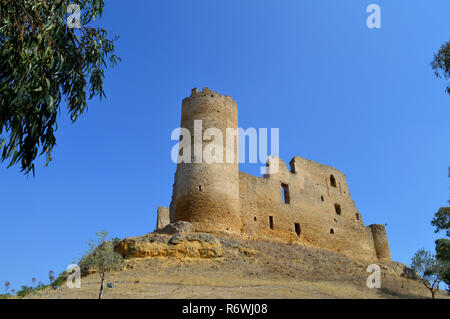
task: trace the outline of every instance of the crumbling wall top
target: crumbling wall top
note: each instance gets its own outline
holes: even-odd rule
[[[315,170],[328,173],[337,175],[346,178],[345,174],[341,171],[331,166],[323,164],[298,156],[294,156],[289,163],[290,164],[291,172],[295,173],[302,169],[313,170]]]
[[[201,92],[197,89],[199,88],[194,88],[191,90],[191,94],[190,96],[183,99],[183,103],[188,100],[197,99],[199,98],[204,99],[209,99],[211,98],[228,100],[234,102],[234,101],[230,95],[221,95],[221,94],[211,90],[210,89],[209,87],[204,87]]]

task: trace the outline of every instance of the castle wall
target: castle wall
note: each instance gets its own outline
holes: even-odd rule
[[[369,226],[369,227],[371,231],[375,249],[378,260],[383,261],[389,261],[391,260],[391,256],[388,241],[386,232],[385,227],[384,225],[374,224]]]
[[[157,210],[157,224],[156,228],[159,229],[161,229],[170,224],[170,215],[169,208],[160,206]]]
[[[296,156],[291,162],[291,170],[288,169],[281,159],[274,158],[270,161],[279,160],[279,169],[277,173],[267,175],[263,177],[256,177],[240,172],[240,194],[241,214],[243,222],[243,234],[249,237],[267,240],[279,240],[287,242],[297,242],[321,248],[332,250],[359,259],[376,260],[377,256],[374,247],[371,231],[364,226],[361,216],[350,196],[345,176],[343,173],[331,167],[307,160]],[[288,189],[288,200],[285,193]]]
[[[299,157],[294,157],[289,164],[289,169],[283,161],[276,157],[270,157],[268,164],[268,173],[263,177],[255,177],[239,171],[237,162],[238,136],[233,137],[233,143],[226,143],[227,128],[238,129],[238,116],[237,105],[230,96],[224,96],[205,88],[200,93],[196,88],[192,91],[191,96],[183,100],[182,107],[181,127],[188,129],[191,134],[191,154],[190,163],[181,162],[177,165],[170,209],[158,208],[158,228],[163,227],[169,222],[186,221],[193,223],[193,231],[216,232],[229,232],[251,239],[299,243],[338,252],[353,258],[362,260],[387,262],[391,260],[386,232],[383,225],[371,225],[365,228],[362,217],[351,198],[345,175],[331,166],[324,165]],[[194,150],[195,133],[194,120],[202,120],[201,153],[210,145],[223,145],[224,149],[222,163],[210,163],[199,161]],[[205,131],[213,128],[218,129],[222,134],[223,140],[204,138]],[[227,154],[233,154],[236,163],[227,163]]]

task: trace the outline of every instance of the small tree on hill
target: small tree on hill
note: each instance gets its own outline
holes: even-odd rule
[[[51,269],[49,272],[49,277],[50,285],[52,285],[55,278],[54,273],[53,269],[52,271]]]
[[[441,275],[443,282],[447,285],[447,289],[450,293],[450,240],[445,238],[443,238],[435,241],[436,245],[436,257],[442,265],[442,268]]]
[[[18,297],[24,297],[29,294],[33,292],[33,287],[25,286],[21,286],[21,290],[18,291],[17,294]]]
[[[439,287],[440,282],[443,280],[442,276],[444,268],[441,262],[432,254],[424,249],[420,249],[412,258],[411,267],[414,270],[420,275],[422,282],[426,288],[430,290],[433,299],[435,298],[435,294]]]
[[[5,284],[4,283],[6,293],[7,293],[10,286],[10,282],[8,281],[6,281]]]
[[[436,258],[439,260],[443,267],[441,276],[443,281],[447,286],[447,289],[450,293],[450,239],[443,238],[435,241],[436,247]],[[435,233],[445,232],[446,237],[450,237],[450,207],[441,207],[435,214],[433,219],[431,223],[435,228]],[[449,168],[449,178],[450,176],[450,166]],[[450,205],[450,200],[448,202]]]
[[[83,274],[92,271],[96,271],[99,275],[101,280],[99,294],[98,298],[102,300],[105,281],[110,272],[121,268],[123,264],[123,259],[121,255],[115,252],[113,242],[106,240],[108,233],[107,231],[97,233],[97,241],[91,240],[89,244],[89,249],[80,260],[79,265]]]

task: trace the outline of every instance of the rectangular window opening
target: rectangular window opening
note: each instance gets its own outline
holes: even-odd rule
[[[283,197],[284,203],[289,204],[290,204],[290,200],[289,187],[287,184],[282,183],[281,186],[283,194]]]
[[[272,229],[274,229],[273,216],[269,216],[269,225],[270,229],[274,230]]]
[[[299,223],[295,223],[294,225],[296,234],[299,236],[300,236],[301,230],[300,225]]]

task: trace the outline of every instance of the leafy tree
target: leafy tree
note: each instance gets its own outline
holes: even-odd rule
[[[34,177],[34,162],[37,156],[46,154],[46,167],[52,158],[52,151],[56,143],[57,118],[64,106],[73,123],[87,108],[87,101],[95,97],[106,97],[103,88],[104,73],[108,63],[113,67],[121,59],[114,54],[114,42],[118,37],[110,39],[105,29],[93,26],[97,18],[101,17],[105,0],[0,0],[0,161],[9,161],[8,168],[19,162],[22,170],[26,174],[32,171]],[[80,11],[80,28],[70,28],[67,23],[69,4],[79,5]]]
[[[440,239],[436,240],[436,258],[437,258],[441,260],[450,260],[450,240],[448,239]]]
[[[441,274],[442,281],[447,285],[447,288],[450,292],[450,240],[448,239],[439,239],[435,241],[436,245],[436,258],[441,264],[442,265]]]
[[[5,284],[4,283],[6,293],[8,293],[8,290],[10,286],[10,282],[8,281],[6,281]]]
[[[422,282],[426,288],[430,290],[433,300],[435,297],[435,292],[439,289],[439,285],[442,280],[443,266],[437,258],[432,254],[424,249],[420,249],[413,257],[411,263],[411,268],[417,272],[420,276]]]
[[[450,239],[439,239],[435,241],[436,247],[435,246],[436,253],[436,257],[440,264],[442,265],[441,274],[442,281],[447,285],[447,288],[450,292]],[[435,234],[441,231],[445,231],[447,237],[450,237],[450,207],[441,207],[435,214],[433,219],[431,223],[435,228]],[[449,173],[448,177],[450,177],[450,166],[449,169]],[[450,205],[450,199],[449,202]]]
[[[435,214],[435,215],[431,223],[435,228],[435,232],[437,233],[441,231],[446,231],[446,236],[450,238],[450,207],[441,207]]]
[[[449,79],[450,77],[450,41],[448,41],[441,46],[438,52],[434,55],[434,59],[431,63],[431,66],[435,72],[436,77],[441,78]],[[450,83],[446,88],[447,93],[450,94]]]
[[[122,256],[114,251],[114,243],[106,240],[108,232],[97,232],[97,241],[91,240],[89,244],[89,249],[80,260],[79,264],[82,274],[92,271],[96,271],[99,275],[101,280],[99,294],[99,299],[102,299],[105,281],[110,272],[121,268],[123,264],[123,260]]]

